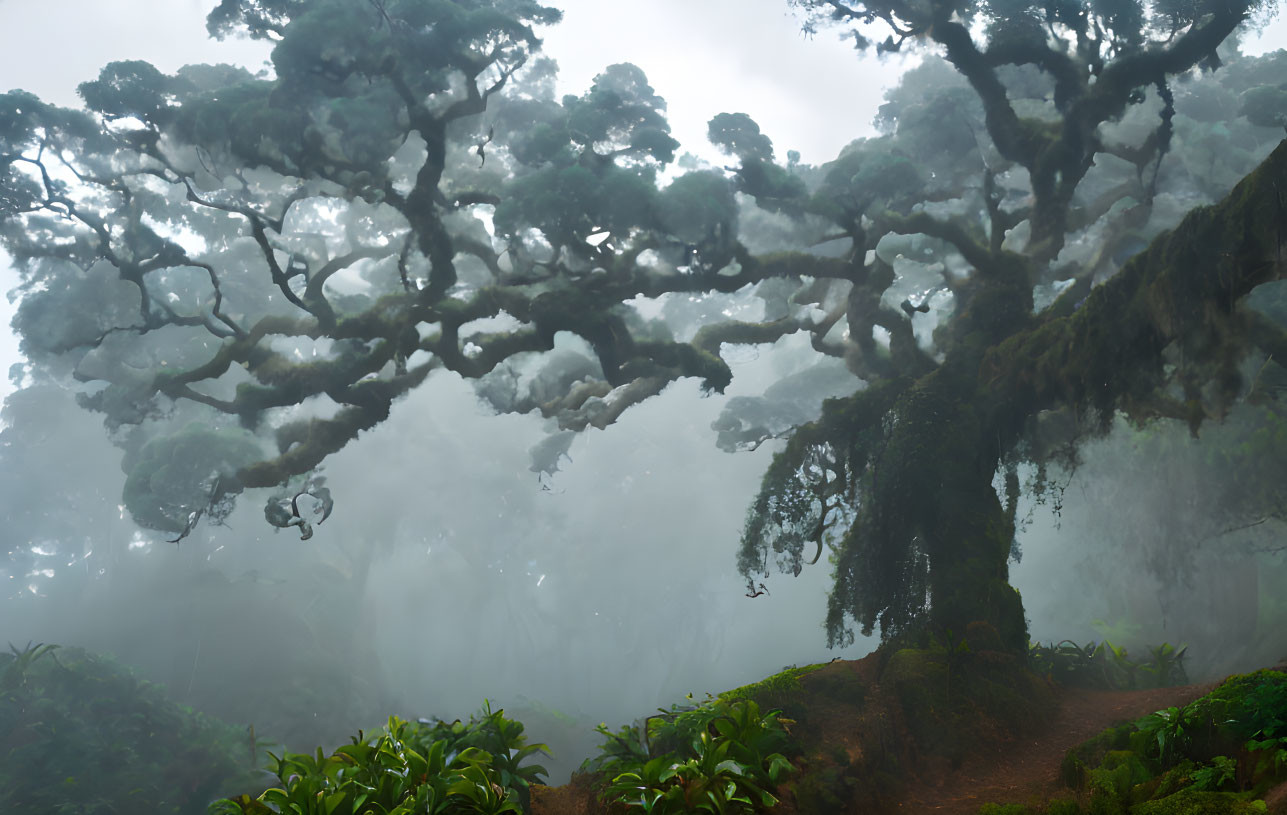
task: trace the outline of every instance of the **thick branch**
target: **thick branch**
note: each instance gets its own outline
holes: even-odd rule
[[[1214,410],[1224,409],[1239,385],[1236,365],[1255,341],[1235,311],[1238,300],[1262,283],[1283,278],[1287,266],[1287,140],[1218,205],[1196,209],[1174,231],[1163,234],[1112,279],[1092,291],[1082,308],[1016,335],[990,351],[980,369],[981,384],[992,394],[1001,425],[1019,427],[1027,417],[1062,404],[1097,410],[1104,419],[1120,408],[1142,418],[1159,413],[1157,391],[1168,379],[1162,352],[1174,343],[1182,352],[1183,367],[1210,367],[1206,379],[1222,383]],[[1186,417],[1196,429],[1208,411],[1197,399],[1189,399]]]

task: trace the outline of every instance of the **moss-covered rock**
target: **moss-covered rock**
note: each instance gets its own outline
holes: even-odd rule
[[[1178,764],[1171,768],[1157,778],[1155,783],[1150,785],[1149,799],[1158,799],[1166,797],[1192,784],[1192,774],[1196,766],[1192,761],[1183,760]]]
[[[1100,766],[1089,772],[1087,783],[1091,796],[1089,811],[1093,815],[1115,815],[1129,811],[1131,805],[1147,800],[1148,792],[1140,788],[1152,778],[1154,773],[1137,754],[1129,750],[1112,750],[1106,754]]]
[[[1120,722],[1070,750],[1064,757],[1060,770],[1060,779],[1069,788],[1080,788],[1086,784],[1089,774],[1090,768],[1097,767],[1109,751],[1125,749],[1129,745],[1131,733],[1135,732],[1135,726],[1129,722]]]

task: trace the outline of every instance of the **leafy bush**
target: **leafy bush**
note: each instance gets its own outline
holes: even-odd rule
[[[1128,690],[1154,688],[1185,684],[1189,681],[1182,662],[1188,646],[1176,647],[1168,643],[1149,648],[1149,661],[1137,662],[1131,659],[1126,649],[1114,645],[1106,639],[1098,643],[1092,641],[1081,647],[1068,639],[1055,644],[1043,645],[1039,643],[1029,643],[1029,665],[1036,672],[1066,686]]]
[[[1225,756],[1215,756],[1210,766],[1203,767],[1193,771],[1192,776],[1193,785],[1196,789],[1206,791],[1216,791],[1233,786],[1236,780],[1237,766],[1236,761]]]
[[[1138,735],[1136,739],[1152,757],[1156,758],[1165,766],[1169,767],[1191,747],[1191,735],[1198,724],[1197,708],[1192,704],[1184,707],[1171,707],[1157,711],[1142,718],[1137,721]]]
[[[1141,738],[1156,748],[1152,755],[1168,767],[1183,755],[1200,761],[1223,748],[1233,749],[1240,746],[1251,752],[1262,752],[1265,757],[1258,772],[1268,771],[1277,774],[1287,767],[1287,674],[1265,670],[1230,678],[1209,694],[1181,708],[1169,708],[1142,718],[1138,723]]]
[[[1166,798],[1147,801],[1130,810],[1132,815],[1263,815],[1268,811],[1263,801],[1249,799],[1245,796],[1234,793],[1203,791],[1188,787]]]
[[[715,699],[688,709],[673,708],[647,720],[643,728],[628,726],[614,733],[602,725],[597,730],[607,737],[599,756],[583,766],[610,779],[600,796],[606,801],[641,809],[647,813],[744,813],[774,806],[778,801],[771,791],[794,768],[780,751],[788,746],[788,735],[778,709],[762,713],[756,701]]]
[[[803,676],[813,674],[826,667],[829,663],[818,663],[804,666],[788,666],[778,673],[757,682],[720,693],[719,698],[729,702],[741,699],[751,699],[762,705],[769,704],[773,707],[780,707],[803,689],[799,679]]]
[[[91,815],[128,812],[200,814],[222,788],[252,783],[253,737],[241,728],[227,725],[169,701],[159,686],[141,680],[112,661],[77,648],[29,644],[24,650],[12,647],[0,657],[0,811],[12,815]]]
[[[1127,811],[1131,805],[1138,802],[1135,792],[1137,786],[1148,780],[1152,774],[1138,755],[1128,750],[1108,751],[1099,767],[1090,771],[1087,785],[1091,794],[1090,812],[1094,815]]]
[[[651,758],[645,738],[643,728],[633,725],[624,725],[614,732],[608,729],[606,724],[599,724],[595,731],[605,737],[598,755],[583,762],[579,771],[586,773],[593,773],[609,779],[643,765]]]
[[[1104,732],[1070,751],[1061,770],[1065,784],[1091,792],[1090,815],[1131,812],[1135,815],[1174,815],[1196,813],[1264,812],[1265,804],[1254,799],[1287,778],[1287,675],[1269,670],[1229,678],[1212,692],[1186,705],[1167,708]]]
[[[1232,677],[1209,695],[1197,703],[1212,719],[1220,721],[1240,739],[1287,741],[1287,674],[1268,670],[1263,670],[1248,674]]]
[[[392,716],[382,734],[368,739],[362,733],[327,757],[319,747],[315,755],[286,753],[273,759],[273,770],[282,784],[254,798],[247,795],[214,803],[209,815],[263,815],[267,813],[291,813],[295,815],[422,815],[498,815],[528,811],[530,787],[548,772],[542,766],[522,763],[538,752],[549,752],[545,744],[527,744],[523,725],[486,706],[467,723],[432,721],[407,722]]]

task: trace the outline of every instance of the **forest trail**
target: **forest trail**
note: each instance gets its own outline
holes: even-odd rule
[[[959,770],[943,778],[940,785],[912,784],[901,802],[900,809],[906,812],[932,812],[941,815],[975,815],[983,803],[1037,803],[1072,794],[1059,781],[1059,767],[1067,751],[1118,721],[1135,719],[1166,707],[1183,705],[1210,691],[1215,683],[1137,691],[1114,691],[1066,689],[1060,693],[1060,711],[1050,729],[1037,738],[1012,742],[994,750],[976,753],[966,758]]]

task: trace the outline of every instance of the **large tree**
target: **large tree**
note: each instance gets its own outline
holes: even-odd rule
[[[1281,341],[1274,323],[1238,309],[1240,297],[1282,273],[1284,155],[1281,149],[1220,208],[1200,211],[1121,268],[1185,208],[1227,187],[1168,158],[1177,139],[1177,82],[1220,65],[1218,49],[1252,12],[1249,2],[1111,3],[800,2],[810,21],[852,22],[860,46],[876,24],[891,28],[882,50],[924,43],[947,58],[922,65],[881,110],[882,137],[858,140],[821,169],[777,163],[772,142],[744,113],[715,116],[709,134],[733,164],[659,179],[676,154],[661,100],[635,65],[608,66],[585,93],[556,99],[533,26],[557,22],[558,11],[525,0],[224,0],[209,17],[209,31],[274,41],[271,76],[227,66],[189,66],[169,76],[142,62],[114,62],[80,88],[86,111],[59,110],[22,91],[0,96],[0,201],[5,243],[24,276],[17,326],[33,370],[49,380],[73,381],[125,451],[124,501],[138,524],[181,538],[204,518],[218,521],[245,490],[267,488],[266,520],[310,534],[333,500],[316,470],[327,457],[388,417],[392,403],[441,367],[472,380],[499,411],[539,411],[570,431],[603,426],[682,376],[721,391],[732,377],[727,350],[805,333],[818,353],[844,362],[816,391],[857,393],[828,403],[820,419],[791,430],[744,407],[719,422],[722,441],[736,448],[790,432],[749,515],[740,566],[752,585],[771,560],[793,572],[832,546],[836,576],[827,628],[833,643],[846,640],[852,622],[890,638],[917,626],[992,625],[1008,649],[1026,644],[1022,604],[1007,582],[1021,460],[1043,461],[1121,410],[1136,418],[1221,416],[1243,388],[1238,366],[1249,353]],[[1259,92],[1241,149],[1258,160],[1276,137],[1282,90],[1247,70],[1242,90]],[[553,470],[568,438],[557,435],[536,451],[538,469]],[[1060,411],[1074,430],[1051,440]]]

